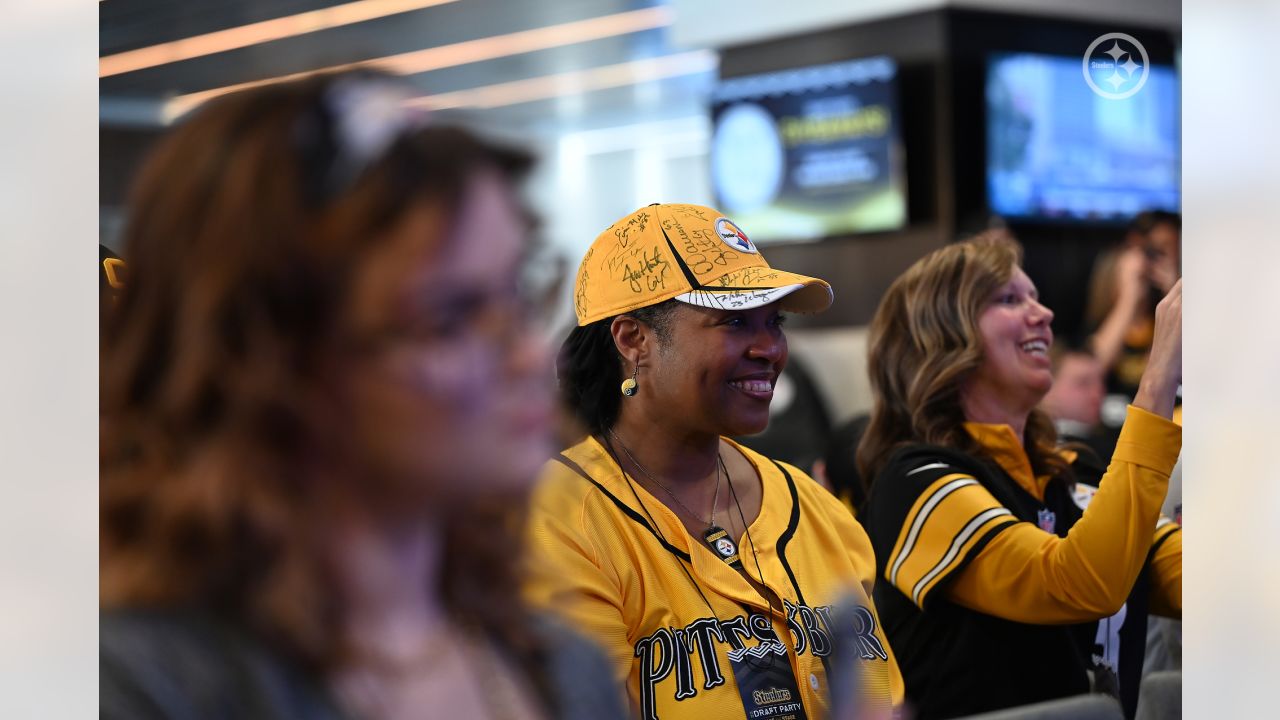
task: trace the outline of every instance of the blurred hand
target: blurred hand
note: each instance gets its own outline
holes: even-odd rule
[[[1167,294],[1156,307],[1154,336],[1150,353],[1134,405],[1165,417],[1171,417],[1177,389],[1181,382],[1182,362],[1182,280],[1177,279]]]

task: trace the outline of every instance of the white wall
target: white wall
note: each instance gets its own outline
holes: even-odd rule
[[[868,329],[864,327],[843,327],[837,328],[787,330],[790,355],[802,359],[817,384],[831,414],[832,421],[838,424],[857,414],[870,412],[873,403],[869,378],[867,374],[867,343]]]
[[[704,111],[684,117],[567,133],[546,139],[539,170],[531,189],[536,206],[553,210],[545,218],[544,234],[556,248],[578,259],[593,239],[617,219],[642,206],[657,202],[712,203],[706,157],[710,127]]]
[[[708,173],[709,119],[699,105],[684,116],[594,129],[570,131],[543,137],[533,149],[540,159],[528,188],[529,200],[539,214],[542,225],[540,233],[551,251],[566,258],[567,283],[571,283],[579,261],[593,240],[618,219],[640,207],[657,202],[682,202],[713,205]],[[570,292],[562,292],[563,302],[553,313],[553,326],[567,329],[572,319]]]

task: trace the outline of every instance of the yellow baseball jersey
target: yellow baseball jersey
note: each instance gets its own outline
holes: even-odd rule
[[[876,566],[868,536],[837,499],[797,468],[773,461],[727,440],[754,465],[763,485],[761,511],[738,544],[745,571],[780,598],[783,608],[773,607],[754,587],[701,541],[692,538],[675,513],[627,476],[596,438],[587,438],[548,464],[534,494],[530,520],[532,576],[527,592],[533,603],[558,613],[604,649],[638,716],[644,720],[684,718],[825,718],[829,709],[828,668],[836,634],[849,640],[853,654],[861,658],[856,686],[869,706],[887,708],[900,704],[903,693],[901,676],[871,600]]]

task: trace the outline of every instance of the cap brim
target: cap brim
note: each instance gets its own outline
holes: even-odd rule
[[[833,293],[829,283],[820,279],[768,268],[750,268],[718,278],[713,284],[676,296],[676,300],[702,307],[730,310],[746,310],[781,301],[781,309],[789,312],[816,313],[826,310],[833,303]]]

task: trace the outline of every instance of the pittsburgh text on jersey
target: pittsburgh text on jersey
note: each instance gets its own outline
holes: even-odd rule
[[[681,628],[661,628],[636,642],[633,650],[640,667],[640,717],[644,720],[657,720],[655,701],[658,692],[671,692],[677,702],[698,696],[699,690],[710,690],[726,683],[726,675],[732,673],[724,665],[728,653],[771,655],[784,650],[768,616],[759,612],[726,619],[711,617],[700,618]],[[835,622],[830,604],[813,608],[783,599],[796,655],[810,654],[824,659],[833,652]],[[854,637],[853,653],[865,660],[888,661],[888,654],[876,635],[876,617],[864,607],[857,607],[850,615],[852,627],[845,629],[844,637]],[[695,663],[700,667],[703,680],[699,685],[694,678]]]

